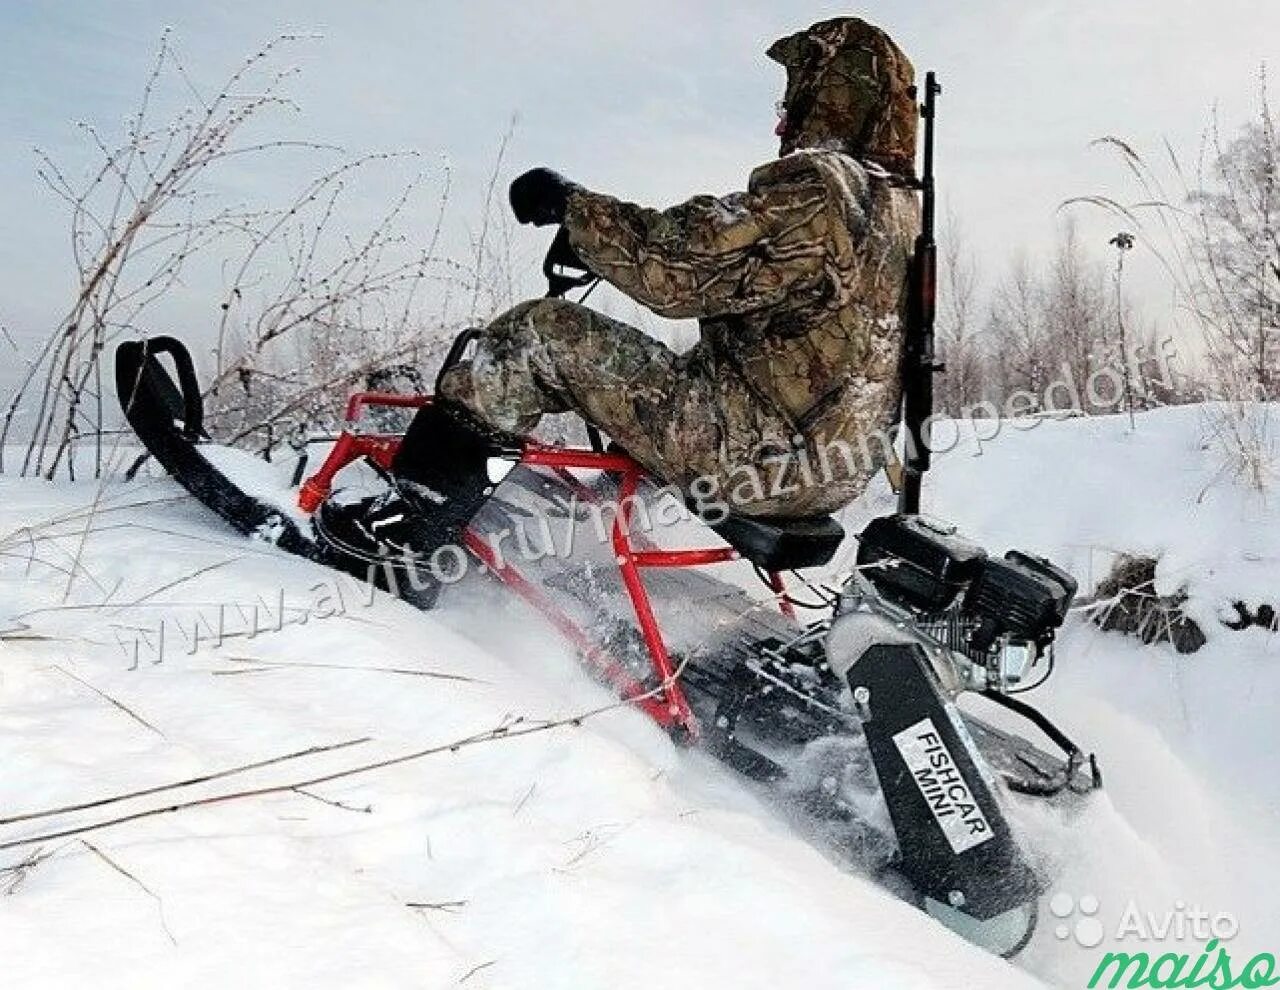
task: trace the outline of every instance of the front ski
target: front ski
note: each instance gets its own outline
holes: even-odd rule
[[[115,356],[115,376],[118,399],[129,424],[150,455],[191,495],[242,534],[368,582],[417,607],[428,610],[435,604],[440,582],[398,561],[360,556],[318,536],[312,521],[296,508],[296,491],[278,481],[270,464],[246,452],[212,442],[204,431],[202,398],[190,355],[184,344],[171,336],[120,343]],[[176,381],[160,360],[163,355],[172,361]]]
[[[215,464],[215,449],[228,461],[238,453],[249,461],[257,461],[249,455],[213,445],[203,430],[203,405],[190,354],[181,342],[169,335],[119,344],[115,356],[115,375],[117,395],[129,425],[150,454],[186,490],[242,534],[271,543],[288,552],[313,559],[321,556],[316,540],[285,509],[250,494],[241,483],[228,477],[225,460],[221,468]],[[176,384],[159,359],[165,354],[173,361],[178,380]]]

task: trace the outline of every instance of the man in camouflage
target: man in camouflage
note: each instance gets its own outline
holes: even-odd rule
[[[404,489],[426,494],[444,523],[427,541],[436,545],[452,539],[488,495],[480,465],[496,446],[492,434],[525,435],[544,413],[574,411],[597,426],[658,478],[703,498],[719,498],[740,514],[792,518],[831,513],[855,498],[886,458],[885,445],[866,441],[884,434],[896,419],[900,396],[898,376],[910,257],[920,221],[913,180],[917,116],[911,63],[884,32],[856,18],[838,18],[778,40],[767,51],[787,71],[779,158],[752,171],[745,193],[698,197],[666,210],[649,209],[583,188],[546,169],[533,169],[512,183],[511,203],[519,221],[562,225],[584,266],[662,317],[699,319],[702,339],[691,351],[677,355],[642,331],[560,298],[525,302],[497,318],[481,333],[473,357],[441,375],[438,403],[415,420],[394,469]]]

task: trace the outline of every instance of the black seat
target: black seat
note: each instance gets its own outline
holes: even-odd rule
[[[743,557],[767,571],[774,572],[820,566],[831,560],[845,535],[843,528],[833,517],[783,518],[752,517],[730,514],[724,521],[710,527],[723,539],[738,551]]]

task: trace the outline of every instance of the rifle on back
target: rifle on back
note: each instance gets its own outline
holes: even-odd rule
[[[934,332],[937,273],[937,249],[935,233],[934,132],[936,97],[942,90],[931,70],[926,76],[920,113],[924,123],[923,169],[919,185],[922,191],[922,226],[916,241],[910,271],[910,298],[902,367],[903,403],[904,466],[899,494],[899,512],[906,514],[919,513],[922,476],[929,469],[931,460],[929,421],[933,411],[933,374],[943,367],[936,362]]]

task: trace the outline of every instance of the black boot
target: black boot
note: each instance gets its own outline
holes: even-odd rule
[[[493,492],[487,469],[489,459],[510,450],[511,444],[479,423],[466,409],[439,399],[417,412],[390,468],[394,487],[379,495],[344,505],[328,500],[320,508],[316,522],[319,537],[335,552],[365,563],[384,563],[396,569],[414,572],[415,576],[428,573],[439,548],[461,544],[463,530]],[[445,573],[457,566],[457,558],[437,562]]]
[[[466,407],[438,398],[416,414],[390,467],[397,490],[417,518],[430,530],[431,550],[460,540],[462,531],[491,495],[494,487],[488,475],[489,459],[513,452],[513,438],[505,437],[483,424]]]

